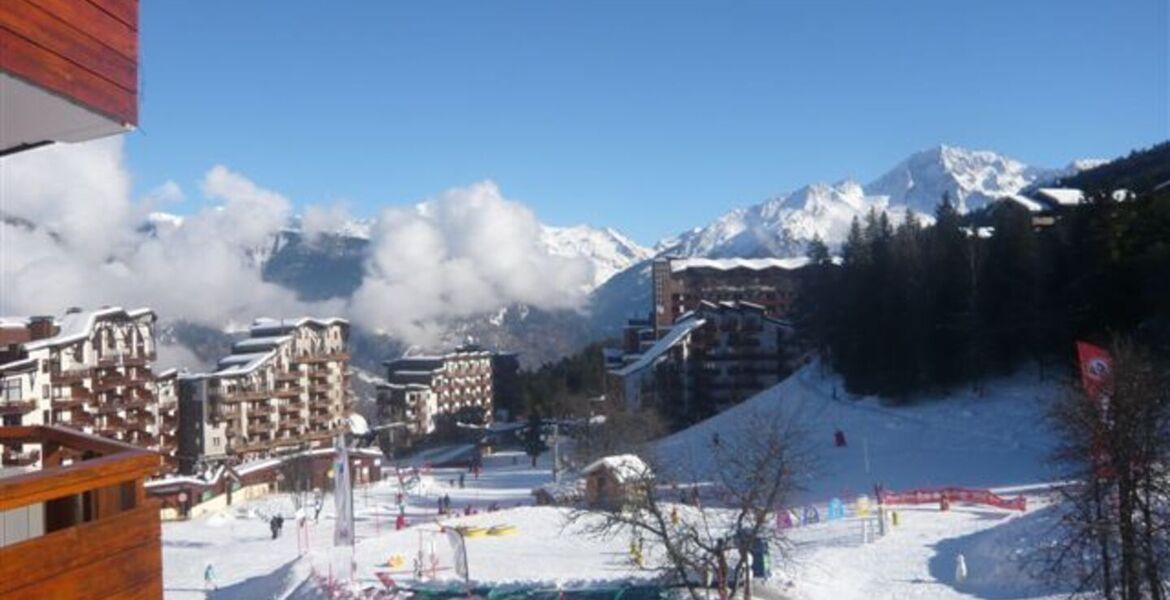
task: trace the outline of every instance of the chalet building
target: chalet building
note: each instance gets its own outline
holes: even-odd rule
[[[641,352],[626,355],[621,366],[607,371],[607,396],[631,409],[654,404],[666,413],[691,419],[704,417],[731,406],[779,382],[793,370],[795,358],[794,330],[789,323],[769,316],[765,307],[747,302],[702,302],[697,309],[684,314],[653,345]]]
[[[766,316],[779,319],[789,318],[799,289],[800,268],[808,263],[808,258],[731,258],[721,259],[664,257],[655,259],[652,265],[652,313],[650,323],[654,338],[660,337],[671,328],[679,317],[698,308],[701,302],[749,302],[762,307]],[[632,342],[628,332],[625,341]]]
[[[386,362],[387,372],[386,382],[378,385],[378,406],[381,429],[386,432],[383,441],[392,447],[411,442],[436,431],[441,425],[461,422],[485,425],[492,422],[497,392],[519,395],[516,373],[518,365],[514,354],[496,353],[468,344],[446,354],[404,357]]]
[[[586,466],[582,471],[584,479],[584,499],[587,506],[597,509],[617,509],[638,500],[643,493],[648,479],[653,479],[653,473],[649,466],[637,456],[632,454],[606,456]]]
[[[181,471],[189,472],[201,463],[212,463],[227,458],[240,461],[331,445],[332,437],[343,431],[352,407],[347,348],[349,322],[339,318],[325,319],[302,318],[293,320],[258,319],[250,328],[250,337],[235,343],[231,355],[220,360],[215,372],[182,376],[177,382],[179,423],[178,452]]]
[[[157,317],[149,308],[126,310],[117,306],[91,311],[71,309],[62,317],[4,317],[0,322],[0,426],[58,425],[155,450],[161,447],[159,413],[151,364],[155,357],[154,323]],[[40,457],[6,448],[0,458],[0,464],[34,464]]]

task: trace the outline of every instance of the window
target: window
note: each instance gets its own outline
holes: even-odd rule
[[[0,389],[0,399],[7,401],[20,401],[22,398],[22,390],[21,381],[16,378],[4,380]]]

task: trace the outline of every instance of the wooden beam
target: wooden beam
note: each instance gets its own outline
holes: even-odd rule
[[[128,57],[103,42],[101,38],[90,35],[73,24],[62,21],[51,13],[28,0],[6,0],[0,3],[0,25],[16,34],[49,51],[53,52],[100,77],[108,80],[125,90],[133,92],[137,90],[137,64],[134,57]]]

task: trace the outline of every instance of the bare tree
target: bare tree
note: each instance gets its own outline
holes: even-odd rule
[[[1049,416],[1060,441],[1054,458],[1062,470],[1061,477],[1075,482],[1061,488],[1060,519],[1057,543],[1046,549],[1040,557],[1043,571],[1051,577],[1072,581],[1074,594],[1124,600],[1164,600],[1170,596],[1167,579],[1170,560],[1170,410],[1170,369],[1125,339],[1116,339],[1112,345],[1113,368],[1100,396],[1092,399],[1078,389],[1071,389],[1053,407]]]
[[[757,413],[736,430],[724,430],[706,442],[698,456],[666,456],[646,448],[641,454],[649,468],[628,481],[624,501],[600,510],[577,509],[570,513],[566,526],[596,537],[630,536],[652,542],[638,567],[658,572],[687,589],[695,600],[709,580],[724,598],[741,591],[747,599],[751,597],[749,565],[754,543],[765,543],[781,557],[789,556],[790,547],[782,531],[773,526],[776,511],[789,504],[814,467],[813,456],[794,418]]]
[[[574,448],[574,460],[579,464],[586,464],[604,456],[631,453],[637,454],[648,442],[661,437],[667,433],[666,423],[657,411],[651,408],[630,412],[622,408],[607,410],[604,414],[604,423],[588,423],[579,431]]]

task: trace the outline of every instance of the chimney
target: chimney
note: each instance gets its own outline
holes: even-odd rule
[[[59,327],[56,325],[55,320],[52,316],[34,316],[29,318],[29,323],[28,328],[30,336],[30,341],[34,341],[49,338],[55,336],[59,331]]]

